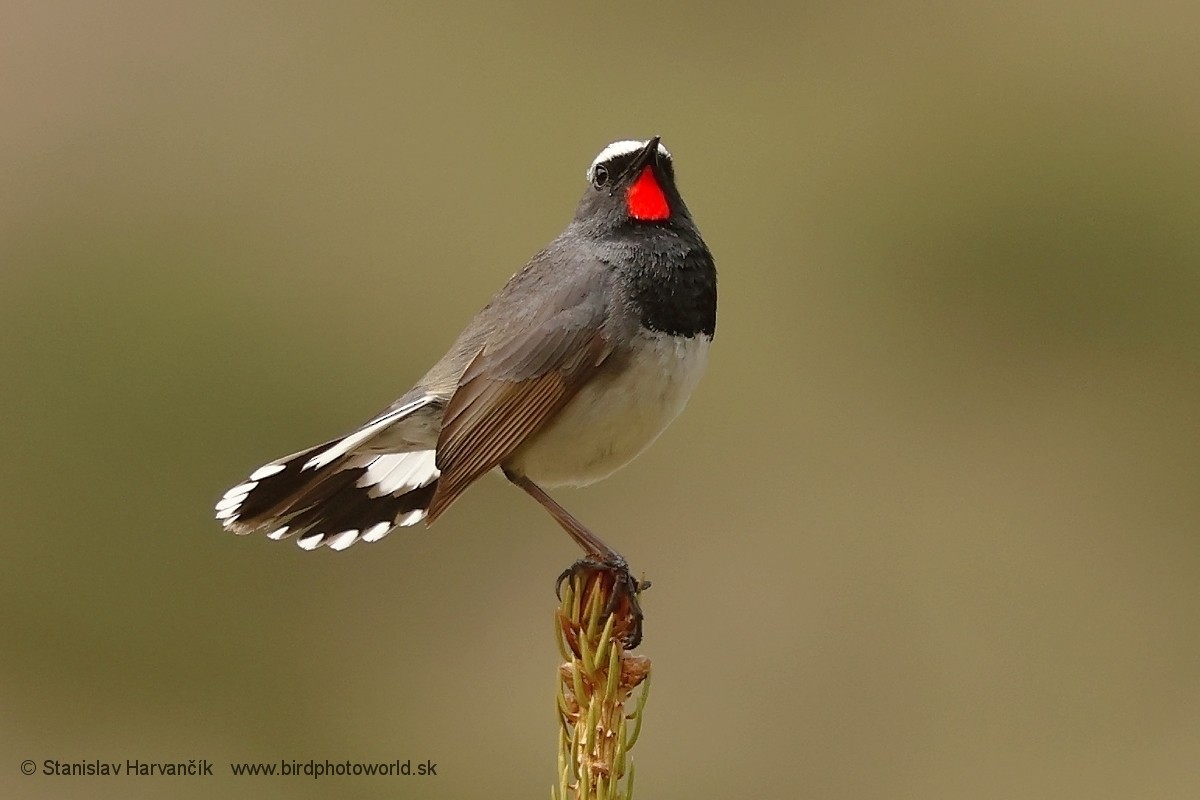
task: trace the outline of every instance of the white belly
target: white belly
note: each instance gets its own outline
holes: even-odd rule
[[[545,428],[538,432],[514,452],[505,464],[544,486],[583,485],[605,478],[643,452],[682,410],[704,371],[711,338],[700,336],[689,339],[642,331],[635,352],[617,372],[600,374],[591,379]]]

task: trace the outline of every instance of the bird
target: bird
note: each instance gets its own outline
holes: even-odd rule
[[[604,147],[587,168],[585,190],[567,227],[507,282],[466,326],[443,357],[394,403],[349,433],[267,463],[223,494],[214,511],[225,530],[241,535],[261,533],[274,540],[292,538],[304,549],[344,550],[357,542],[377,542],[396,528],[435,522],[479,477],[496,470],[538,502],[584,551],[585,561],[627,570],[625,559],[551,497],[545,488],[586,485],[607,477],[642,453],[683,409],[705,369],[716,323],[717,279],[714,260],[678,190],[671,154],[658,138],[616,141]]]

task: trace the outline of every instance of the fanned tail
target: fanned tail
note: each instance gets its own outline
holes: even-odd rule
[[[271,462],[255,470],[248,479],[227,491],[216,505],[215,512],[225,529],[240,535],[264,533],[271,539],[295,538],[300,547],[312,550],[324,544],[338,551],[358,541],[378,541],[397,527],[414,525],[424,519],[440,478],[433,449],[414,449],[401,452],[369,451],[369,446],[385,429],[432,402],[424,397],[387,412],[351,434]]]

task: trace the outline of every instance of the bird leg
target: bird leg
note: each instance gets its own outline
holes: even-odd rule
[[[638,600],[638,593],[650,586],[649,581],[639,581],[632,576],[625,558],[599,538],[528,477],[504,470],[505,476],[541,504],[582,549],[586,555],[561,574],[556,584],[556,594],[565,579],[580,571],[608,571],[614,573],[617,590],[611,598],[605,613],[610,614],[615,610],[622,595],[628,598],[635,621],[635,631],[630,647],[636,647],[641,638],[641,624],[643,617]]]
[[[508,479],[540,503],[583,550],[586,556],[618,568],[628,568],[625,560],[620,554],[605,543],[552,498],[528,477],[511,473],[506,470],[505,474]]]

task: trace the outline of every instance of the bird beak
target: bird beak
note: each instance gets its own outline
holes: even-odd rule
[[[657,163],[658,148],[661,136],[655,136],[650,139],[643,148],[639,151],[627,170],[627,174],[634,175],[640,174],[643,168],[648,164],[653,164]]]

